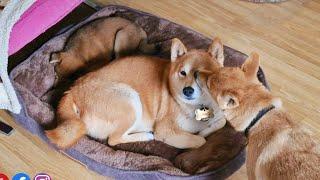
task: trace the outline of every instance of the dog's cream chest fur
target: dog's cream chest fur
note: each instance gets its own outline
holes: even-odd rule
[[[187,114],[189,115],[179,114],[177,117],[177,122],[180,128],[186,131],[193,133],[198,133],[199,131],[199,135],[205,137],[212,133],[213,132],[221,128],[225,125],[226,121],[222,112],[219,108],[215,108],[214,110],[213,108],[214,114],[214,116],[207,121],[197,121],[195,118],[195,114],[193,113]],[[208,107],[212,108],[212,105],[208,105]]]
[[[192,133],[196,133],[208,127],[208,122],[206,122],[196,121],[194,117],[193,118],[185,116],[181,114],[179,114],[177,118],[177,122],[180,128],[184,130]]]

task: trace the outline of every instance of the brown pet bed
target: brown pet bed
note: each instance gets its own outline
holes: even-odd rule
[[[75,145],[71,148],[65,151],[69,156],[79,161],[91,169],[103,175],[111,176],[117,179],[175,179],[180,178],[195,179],[220,179],[228,177],[244,163],[244,149],[246,142],[245,136],[241,132],[236,132],[229,126],[226,127],[211,135],[207,138],[206,149],[200,149],[185,152],[156,141],[125,144],[114,147],[110,147],[103,142],[99,142],[87,137],[83,138]],[[117,6],[108,6],[94,14],[83,22],[77,25],[66,32],[50,40],[46,43],[23,62],[13,69],[10,76],[19,95],[20,101],[23,106],[23,111],[17,115],[13,114],[17,122],[21,124],[27,129],[41,138],[50,144],[44,134],[43,129],[55,123],[55,110],[54,108],[66,86],[59,88],[53,88],[55,74],[53,65],[49,63],[50,54],[63,49],[64,44],[72,32],[86,23],[101,17],[119,16],[132,21],[139,25],[147,32],[148,36],[149,42],[163,42],[157,56],[169,58],[170,43],[169,39],[176,37],[182,40],[188,49],[195,48],[207,49],[212,39],[206,37],[185,27],[155,16],[125,7]],[[224,48],[226,66],[240,66],[248,56],[229,47]],[[260,81],[267,87],[263,72],[260,68],[258,75]],[[193,153],[197,154],[197,156],[191,155]]]

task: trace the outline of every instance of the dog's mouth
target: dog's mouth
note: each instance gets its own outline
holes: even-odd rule
[[[192,97],[188,97],[184,95],[183,94],[184,98],[185,99],[191,101],[191,100],[195,100],[197,98]]]

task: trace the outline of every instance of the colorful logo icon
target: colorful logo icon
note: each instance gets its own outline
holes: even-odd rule
[[[17,174],[13,176],[12,180],[30,180],[30,177],[25,173],[17,173]]]
[[[41,174],[37,174],[34,178],[34,180],[51,180],[51,177],[47,174],[43,173],[39,173]]]
[[[0,180],[9,180],[9,178],[4,174],[0,173]]]

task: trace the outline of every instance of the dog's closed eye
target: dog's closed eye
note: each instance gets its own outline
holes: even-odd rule
[[[231,98],[230,98],[228,102],[228,106],[232,106],[235,105],[235,100]]]
[[[199,74],[199,71],[195,71],[194,74],[194,78],[197,79]]]

